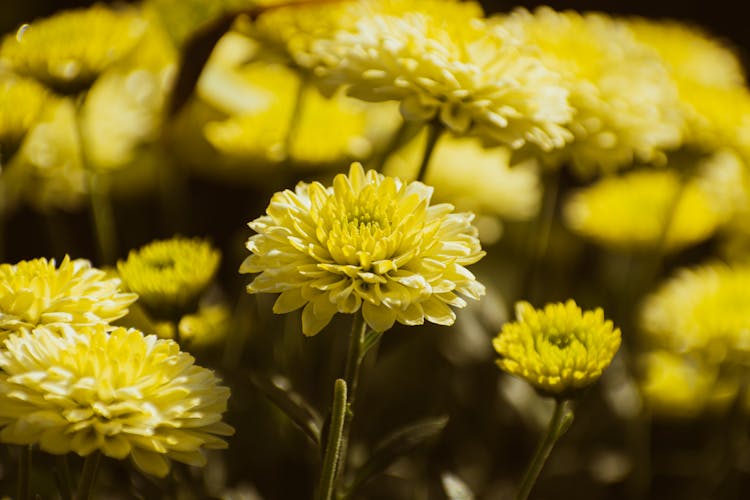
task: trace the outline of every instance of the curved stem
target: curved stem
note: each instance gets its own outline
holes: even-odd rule
[[[416,179],[418,181],[424,182],[427,173],[428,167],[438,139],[443,129],[439,121],[434,120],[426,124],[427,132],[427,136],[424,153],[422,159]]]
[[[341,379],[336,379],[334,386],[334,392],[329,431],[321,471],[317,500],[330,500],[334,497],[336,478],[339,463],[342,458],[341,453],[343,442],[343,436],[347,412],[347,385],[345,381]]]
[[[101,264],[106,265],[111,265],[115,263],[116,257],[116,236],[114,224],[114,218],[108,192],[108,187],[102,175],[88,169],[86,172],[90,197],[92,214]]]
[[[560,400],[556,399],[554,411],[548,427],[546,435],[540,443],[525,473],[516,496],[516,500],[526,500],[551,452],[558,439],[566,432],[573,418],[572,409],[566,413],[565,408],[565,400]]]
[[[76,500],[90,500],[94,489],[101,453],[96,451],[86,456],[80,481],[76,496]]]

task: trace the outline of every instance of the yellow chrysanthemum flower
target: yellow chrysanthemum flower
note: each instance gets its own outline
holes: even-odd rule
[[[231,315],[230,311],[225,305],[217,304],[215,305],[201,306],[197,312],[183,316],[179,321],[176,328],[174,322],[170,321],[159,322],[154,325],[155,333],[161,338],[173,339],[178,338],[181,345],[193,349],[205,348],[222,342],[226,337],[229,331]]]
[[[527,302],[516,303],[516,321],[505,324],[500,333],[493,341],[493,346],[500,356],[497,362],[501,369],[526,380],[542,393],[562,398],[595,382],[610,363],[619,348],[621,340],[620,330],[614,327],[611,321],[605,320],[602,309],[583,312],[572,299],[564,303],[547,304],[543,309],[535,309]]]
[[[4,165],[17,149],[25,135],[40,116],[47,101],[51,99],[45,88],[33,80],[9,75],[0,74],[0,107],[3,111],[0,115],[0,160]]]
[[[722,411],[729,407],[736,396],[739,388],[738,379],[720,376],[718,368],[702,361],[664,350],[657,350],[643,354],[639,360],[643,373],[640,383],[641,392],[648,407],[652,413],[658,416],[686,418],[696,417],[706,410]]]
[[[101,324],[105,325],[127,314],[129,305],[137,299],[137,294],[120,292],[120,279],[107,277],[105,272],[92,267],[88,260],[81,259],[71,260],[67,255],[57,268],[54,258],[50,260],[43,258],[11,264],[0,264],[0,340],[10,333],[16,332],[23,328],[31,329],[39,325],[52,326],[67,324],[77,327]]]
[[[605,245],[623,248],[652,248],[660,244],[667,250],[677,250],[704,240],[713,234],[717,228],[728,216],[698,180],[689,181],[683,186],[679,173],[673,170],[637,170],[619,177],[613,176],[607,177],[586,188],[581,189],[567,200],[564,206],[564,221],[571,230]],[[663,238],[664,228],[668,223],[668,230]],[[677,196],[680,200],[674,205]]]
[[[9,336],[0,355],[0,441],[17,444],[38,444],[42,450],[54,454],[73,452],[85,456],[97,451],[117,459],[129,457],[144,472],[162,477],[170,470],[170,459],[196,466],[205,465],[204,449],[223,449],[228,445],[221,437],[233,434],[233,429],[221,421],[230,393],[229,388],[221,386],[213,371],[195,365],[193,357],[181,351],[174,341],[161,340],[133,329],[118,328],[110,332],[100,325],[76,330],[68,327],[56,332],[43,327]]]
[[[435,200],[451,203],[461,210],[467,210],[483,214],[490,214],[513,220],[528,220],[538,213],[541,196],[539,173],[534,162],[511,165],[511,151],[506,147],[484,148],[477,138],[459,138],[446,134],[438,139],[430,159],[424,179],[425,183],[435,188]],[[384,169],[385,174],[408,178],[416,177],[424,150],[424,143],[427,138],[425,132],[421,134],[395,154],[390,155]]]
[[[495,24],[489,26],[481,17],[481,10],[477,3],[436,0],[391,0],[379,2],[363,0],[352,4],[357,13],[352,20],[328,38],[318,38],[312,47],[318,59],[315,72],[327,87],[344,87],[349,95],[371,102],[399,101],[404,119],[422,121],[436,119],[457,135],[475,135],[490,143],[519,148],[529,141],[546,151],[563,146],[572,135],[563,125],[573,116],[567,101],[567,91],[560,83],[558,74],[549,70],[505,29]]]
[[[624,23],[602,14],[580,14],[572,11],[558,12],[543,6],[532,13],[520,8],[508,16],[497,18],[497,22],[526,43],[536,47],[544,64],[560,74],[570,93],[569,100],[576,112],[569,126],[575,137],[564,149],[542,157],[546,162],[556,165],[567,163],[580,175],[589,177],[600,171],[610,172],[638,161],[664,160],[663,151],[679,146],[683,124],[682,116],[677,110],[677,92],[667,70],[655,53],[643,44],[637,42]]]
[[[747,263],[731,266],[721,263],[717,263],[680,271],[646,299],[641,312],[641,325],[650,340],[657,345],[679,353],[698,352],[710,361],[723,361],[730,353],[744,358],[750,351],[750,267]]]
[[[3,175],[11,189],[6,191],[10,198],[10,205],[22,200],[41,212],[59,209],[72,211],[81,207],[87,199],[87,191],[86,174],[81,161],[79,137],[77,133],[75,105],[68,99],[54,99],[45,109],[27,134],[18,151],[3,171]]]
[[[195,310],[201,294],[210,283],[218,270],[221,254],[206,241],[198,238],[191,239],[177,237],[166,240],[156,240],[136,250],[130,250],[127,260],[118,262],[117,266],[119,273],[128,289],[136,293],[153,314],[160,317],[172,318],[176,315]]]
[[[470,213],[452,213],[453,207],[448,204],[429,205],[433,189],[419,182],[405,183],[397,178],[383,176],[371,170],[366,173],[360,164],[353,163],[348,175],[338,174],[328,189],[319,183],[299,183],[294,190],[275,193],[265,214],[248,225],[258,233],[248,239],[247,248],[253,253],[241,264],[240,273],[260,273],[247,287],[248,292],[281,293],[274,306],[274,312],[281,314],[303,307],[302,320],[303,334],[317,334],[338,313],[355,313],[361,309],[368,326],[379,332],[389,329],[395,321],[407,325],[421,324],[426,320],[448,326],[455,321],[455,314],[449,306],[463,307],[467,304],[461,296],[477,299],[484,294],[484,288],[465,267],[478,261],[483,255]]]
[[[680,103],[687,120],[685,135],[686,142],[710,150],[730,146],[738,147],[746,152],[750,152],[750,120],[747,116],[750,111],[750,93],[747,89],[741,63],[731,48],[695,27],[672,21],[658,21],[635,18],[627,21],[629,27],[637,39],[656,50],[668,68],[679,92]]]
[[[75,92],[89,87],[99,75],[111,65],[125,56],[135,47],[145,29],[145,24],[134,9],[114,10],[101,5],[96,5],[87,9],[64,11],[51,17],[21,26],[16,34],[6,36],[0,48],[0,59],[17,73],[33,77],[51,87],[66,93]]]

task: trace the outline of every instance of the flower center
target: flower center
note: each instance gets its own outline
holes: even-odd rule
[[[161,271],[173,268],[175,267],[175,261],[172,257],[166,256],[160,256],[149,259],[148,263],[150,267],[156,270]]]
[[[568,332],[554,332],[547,337],[547,341],[551,344],[561,349],[567,348],[570,344],[572,340],[572,335]]]

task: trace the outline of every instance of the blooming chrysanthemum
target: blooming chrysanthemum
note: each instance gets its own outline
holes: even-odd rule
[[[687,418],[695,417],[705,410],[723,411],[732,403],[739,389],[739,384],[736,378],[721,375],[718,366],[709,364],[704,361],[665,350],[658,350],[645,353],[638,359],[644,376],[640,381],[641,393],[651,412],[660,416]]]
[[[154,326],[155,333],[161,338],[173,339],[179,338],[180,344],[191,349],[206,347],[220,343],[225,339],[229,331],[231,315],[229,310],[226,306],[219,304],[201,306],[197,312],[185,315],[179,321],[177,325],[171,321],[158,322]]]
[[[346,88],[349,95],[371,102],[394,100],[399,102],[403,116],[408,120],[438,120],[457,135],[477,135],[487,142],[518,148],[529,142],[547,151],[560,147],[571,137],[564,125],[571,117],[572,111],[567,101],[567,90],[561,85],[558,74],[548,69],[502,26],[486,23],[481,17],[481,10],[476,3],[439,0],[400,0],[372,1],[365,0],[351,4],[357,14],[330,37],[317,39],[312,47],[319,60],[314,70],[326,86]]]
[[[497,17],[497,22],[528,44],[537,47],[543,63],[561,75],[563,83],[570,92],[569,100],[576,112],[568,127],[576,137],[564,149],[542,157],[548,162],[556,165],[567,163],[580,175],[589,177],[599,171],[609,172],[637,161],[663,160],[663,150],[679,146],[683,124],[674,84],[660,58],[645,45],[637,42],[624,23],[602,14],[580,14],[572,11],[558,12],[543,6],[532,13],[520,8],[507,17]]]
[[[88,260],[81,259],[71,260],[67,255],[57,267],[54,259],[48,260],[43,258],[11,264],[0,264],[0,340],[10,333],[17,332],[23,328],[31,329],[39,325],[48,326],[71,325],[75,327],[107,324],[127,314],[129,305],[137,299],[137,294],[120,292],[120,279],[107,277],[104,271],[92,267]]]
[[[477,138],[457,138],[445,133],[435,145],[424,179],[427,184],[435,188],[435,200],[451,203],[461,210],[470,210],[477,213],[496,215],[507,219],[524,220],[531,218],[538,212],[541,196],[539,173],[534,162],[511,165],[511,152],[507,147],[484,148]],[[389,156],[384,170],[387,174],[407,178],[416,178],[427,135],[423,133],[397,153]]]
[[[85,9],[65,11],[48,18],[23,25],[16,34],[6,36],[0,48],[0,59],[17,73],[33,77],[53,88],[67,92],[74,92],[88,87],[108,67],[128,54],[135,46],[144,32],[145,24],[134,9],[115,10],[99,5]]]
[[[192,239],[176,237],[170,239],[154,241],[136,250],[130,250],[127,260],[118,262],[117,266],[119,273],[128,289],[138,294],[141,300],[154,314],[171,318],[176,314],[194,310],[200,295],[210,283],[218,269],[221,256],[219,251],[212,247],[207,241],[197,238]]]
[[[750,351],[750,267],[747,263],[731,266],[721,263],[717,263],[680,271],[646,299],[641,312],[641,325],[650,340],[662,347],[678,352],[698,352],[707,359],[720,362],[729,355],[746,356]]]
[[[79,137],[77,131],[75,106],[68,98],[51,100],[27,134],[19,149],[3,172],[8,184],[12,187],[7,194],[12,197],[11,202],[15,203],[18,199],[22,199],[39,211],[45,211],[58,209],[74,210],[82,206],[86,199],[87,191],[86,176],[81,160]]]
[[[526,380],[542,393],[557,396],[566,396],[595,382],[610,363],[619,348],[621,340],[620,330],[614,327],[611,321],[605,320],[602,309],[583,312],[572,299],[564,303],[547,304],[543,309],[535,309],[527,302],[516,303],[516,321],[505,324],[500,333],[493,341],[493,346],[500,356],[497,362],[501,369]]]
[[[637,170],[619,177],[613,176],[607,177],[588,187],[581,189],[567,200],[564,209],[564,219],[567,226],[573,231],[606,245],[623,248],[652,248],[661,244],[665,249],[674,250],[697,243],[711,236],[726,216],[721,209],[697,181],[690,181],[682,187],[679,173],[673,170]],[[669,226],[663,237],[665,225]]]
[[[383,176],[371,170],[366,173],[360,164],[353,163],[348,175],[338,174],[328,189],[319,183],[299,183],[294,191],[288,190],[274,194],[266,213],[249,224],[258,234],[250,237],[246,247],[253,253],[241,264],[240,273],[260,273],[247,287],[248,292],[281,293],[274,305],[274,312],[281,314],[303,307],[302,325],[305,335],[317,334],[337,313],[355,313],[360,310],[370,328],[380,332],[387,330],[397,321],[406,325],[422,324],[426,320],[448,326],[455,321],[455,314],[449,306],[463,307],[467,304],[461,296],[477,299],[484,293],[484,288],[464,266],[477,262],[483,255],[470,213],[452,213],[453,207],[448,204],[429,205],[433,189],[419,182],[405,183],[397,178]]]
[[[3,111],[0,115],[0,158],[5,164],[19,146],[23,138],[34,123],[41,114],[45,104],[50,98],[45,88],[33,80],[14,76],[0,74],[0,107]]]
[[[739,59],[730,47],[697,28],[673,21],[666,22],[635,18],[626,22],[638,40],[650,46],[660,55],[678,89],[681,108],[686,118],[685,140],[692,145],[698,145],[710,151],[718,147],[738,146],[746,152],[750,151],[750,120],[747,116],[750,109],[750,93],[746,88],[744,75]]]
[[[130,457],[143,472],[163,477],[168,473],[171,459],[200,467],[206,463],[201,450],[226,448],[227,444],[221,437],[231,435],[234,429],[221,421],[230,393],[210,370],[195,365],[193,357],[181,351],[174,341],[162,340],[134,329],[118,328],[109,332],[100,325],[77,330],[69,327],[56,331],[43,327],[9,336],[0,353],[0,438],[3,442],[18,444],[38,444],[42,450],[55,454],[75,453],[84,456],[97,451],[117,459]]]

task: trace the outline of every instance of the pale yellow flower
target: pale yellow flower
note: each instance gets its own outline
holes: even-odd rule
[[[219,344],[228,336],[231,319],[231,312],[226,306],[219,304],[201,306],[197,312],[185,315],[179,321],[176,327],[173,321],[166,321],[158,322],[154,325],[155,333],[161,338],[174,339],[178,338],[181,345],[191,349],[200,349]]]
[[[511,165],[511,151],[505,147],[484,148],[477,138],[459,138],[445,134],[439,138],[431,157],[424,179],[425,183],[434,187],[436,201],[453,203],[458,209],[499,216],[505,219],[526,220],[535,216],[539,208],[541,197],[541,187],[538,170],[534,161]],[[401,150],[389,156],[384,169],[385,174],[408,178],[415,178],[423,155],[426,134],[422,133]]]
[[[543,309],[534,309],[532,305],[523,301],[516,304],[516,321],[505,324],[498,336],[493,339],[493,345],[500,357],[497,362],[499,367],[510,374],[521,377],[542,393],[559,397],[565,397],[594,383],[608,366],[619,348],[621,340],[620,330],[614,327],[611,321],[605,320],[603,311],[599,308],[593,311],[582,311],[572,299],[564,303],[547,304]]]
[[[477,3],[433,0],[389,0],[380,2],[364,0],[352,3],[350,9],[356,13],[331,36],[316,39],[312,47],[317,59],[315,72],[329,88],[343,86],[349,95],[371,102],[394,100],[400,103],[402,115],[408,120],[425,121],[435,119],[458,135],[477,135],[487,142],[518,148],[529,142],[546,151],[563,146],[572,135],[564,126],[573,114],[567,100],[568,91],[561,85],[559,75],[546,67],[503,27],[485,22]]]
[[[113,64],[127,55],[137,44],[145,29],[145,24],[135,9],[124,8],[116,10],[100,5],[84,9],[65,11],[20,27],[16,33],[5,37],[0,48],[0,60],[17,73],[33,77],[51,87],[64,92],[76,92],[88,88],[100,74]]]
[[[71,260],[66,256],[58,267],[54,259],[48,260],[43,258],[11,264],[0,264],[0,338],[24,328],[30,329],[39,325],[48,326],[71,325],[75,327],[107,324],[127,314],[129,305],[137,299],[137,295],[120,291],[120,279],[107,277],[105,272],[92,267],[88,260],[81,259]]]
[[[467,304],[462,296],[478,300],[485,289],[465,267],[476,262],[483,256],[470,213],[454,213],[450,204],[429,205],[433,190],[420,182],[405,183],[397,178],[383,176],[371,170],[366,173],[360,164],[353,163],[347,175],[337,175],[331,188],[317,182],[297,184],[296,189],[275,193],[265,214],[248,225],[258,233],[248,239],[247,247],[252,254],[241,264],[240,273],[261,273],[246,287],[249,293],[281,293],[274,306],[274,312],[281,314],[303,307],[302,326],[304,335],[314,335],[324,328],[336,313],[362,313],[367,324],[375,331],[386,331],[397,321],[406,325],[420,325],[426,320],[448,326],[456,320],[452,307],[463,307]]]
[[[714,263],[680,271],[646,298],[641,312],[640,321],[648,339],[657,345],[679,353],[696,352],[710,361],[722,361],[729,356],[745,358],[750,351],[750,267],[748,263],[732,265]]]
[[[229,388],[222,386],[213,371],[195,365],[193,357],[181,351],[174,341],[161,340],[133,329],[116,328],[109,333],[103,325],[76,329],[68,327],[55,332],[42,326],[32,331],[24,330],[6,339],[0,355],[0,439],[7,443],[35,445],[52,454],[76,453],[85,456],[97,451],[116,459],[130,458],[144,472],[162,477],[169,473],[170,459],[196,466],[206,465],[203,450],[227,448],[223,437],[233,434],[233,429],[222,421],[230,393]]]
[[[664,350],[657,350],[643,354],[639,359],[643,375],[640,384],[641,393],[650,411],[657,416],[687,418],[694,418],[707,410],[724,411],[731,405],[739,389],[738,379],[721,376],[717,366],[708,364],[701,360]]]
[[[652,47],[660,56],[669,70],[679,92],[680,105],[686,118],[685,141],[710,151],[717,148],[736,147],[750,153],[750,120],[747,116],[750,111],[750,93],[746,88],[743,70],[738,57],[728,45],[695,27],[672,21],[658,21],[636,18],[627,20],[627,24],[638,40]]]
[[[573,231],[608,246],[628,249],[637,248],[654,248],[660,245],[671,252],[704,240],[711,236],[728,217],[721,205],[698,180],[688,181],[684,186],[679,173],[674,170],[638,170],[619,176],[610,176],[576,192],[566,201],[563,209],[565,225]]]
[[[625,23],[602,14],[580,14],[572,11],[558,12],[543,6],[532,13],[520,8],[508,16],[497,18],[496,22],[528,44],[537,48],[542,62],[562,76],[562,82],[570,93],[569,100],[576,113],[568,127],[576,138],[563,149],[541,157],[547,162],[556,165],[567,163],[580,175],[589,177],[600,171],[610,172],[638,161],[648,162],[664,160],[664,151],[681,145],[683,119],[679,109],[676,88],[661,60],[653,50],[635,40]]]
[[[34,80],[0,73],[0,108],[2,112],[0,116],[0,160],[4,165],[17,149],[23,138],[42,113],[44,107],[51,98],[45,88]]]
[[[191,239],[176,237],[171,239],[154,241],[136,250],[131,250],[126,260],[117,262],[117,268],[124,283],[130,291],[135,292],[152,313],[170,318],[176,314],[195,310],[201,294],[208,286],[218,270],[221,254],[206,241],[197,238]]]
[[[71,211],[78,209],[83,206],[87,198],[86,173],[81,162],[79,137],[77,131],[75,107],[71,99],[56,99],[48,104],[27,134],[18,151],[3,171],[3,175],[12,188],[8,194],[12,197],[11,204],[22,200],[41,212],[59,209]]]

